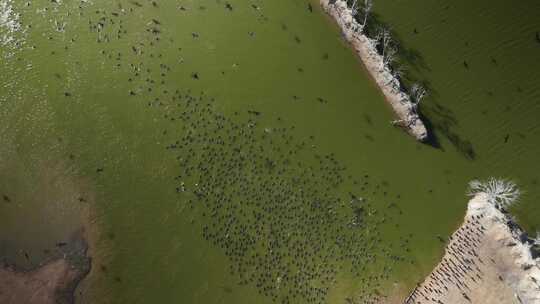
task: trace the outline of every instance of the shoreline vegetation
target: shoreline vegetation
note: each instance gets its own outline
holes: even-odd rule
[[[428,92],[419,84],[414,84],[407,90],[400,79],[403,72],[400,68],[395,68],[392,64],[396,59],[398,49],[391,36],[390,31],[381,27],[376,30],[373,38],[368,37],[367,30],[368,19],[372,5],[370,0],[365,0],[363,7],[357,6],[358,1],[352,2],[351,7],[345,0],[320,0],[321,5],[325,12],[333,18],[340,28],[344,37],[351,45],[378,86],[398,117],[392,124],[403,128],[418,141],[424,142],[428,140],[428,131],[418,112],[418,106]],[[364,14],[359,14],[360,9]]]
[[[540,238],[530,239],[505,209],[519,197],[519,191],[513,183],[502,180],[491,179],[486,182],[473,181],[470,185],[472,198],[469,202],[463,224],[449,237],[442,260],[422,283],[418,284],[405,300],[405,304],[447,303],[456,304],[464,303],[507,304],[513,303],[524,304],[540,303],[540,264],[539,253]]]

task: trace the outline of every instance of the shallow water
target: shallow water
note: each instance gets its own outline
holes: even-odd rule
[[[49,225],[34,225],[36,206],[60,201],[66,210],[85,202],[77,200],[81,192],[94,210],[100,236],[95,253],[95,279],[84,288],[79,303],[135,302],[244,303],[282,301],[340,303],[346,298],[355,299],[389,293],[395,280],[411,285],[429,271],[443,246],[436,236],[447,236],[461,220],[466,202],[466,183],[473,177],[493,172],[506,175],[507,171],[494,166],[486,170],[486,163],[492,163],[473,131],[465,137],[453,124],[450,129],[474,145],[474,161],[439,136],[443,150],[421,145],[390,124],[393,114],[336,29],[315,3],[310,8],[304,1],[230,1],[231,8],[218,1],[182,1],[176,2],[126,1],[82,3],[35,1],[29,6],[17,5],[24,25],[33,25],[25,31],[25,48],[17,50],[5,45],[1,53],[16,52],[2,62],[0,116],[2,123],[2,168],[13,168],[17,154],[28,167],[41,165],[43,159],[73,168],[60,175],[77,189],[68,195],[53,189],[55,200],[37,193],[33,201],[22,196],[27,186],[12,176],[28,181],[26,172],[15,168],[12,175],[1,175],[1,191],[24,207],[15,212],[8,201],[0,205],[1,215],[21,220],[2,221],[1,240],[13,239],[13,231],[39,232],[39,239],[24,238],[0,252],[9,260],[21,261],[21,247],[38,263],[43,249],[65,239],[68,231],[77,229],[76,221],[50,221]],[[448,82],[458,86],[460,81],[450,77],[436,81],[442,73],[425,54],[436,51],[417,45],[434,76],[421,69],[436,93],[426,104],[426,115],[436,124],[442,124],[441,114],[429,110],[436,101],[456,112],[445,120],[466,120],[440,97]],[[535,191],[530,188],[522,206],[529,206]],[[408,44],[409,38],[400,32],[399,20],[394,27]],[[393,25],[392,14],[383,13]]]

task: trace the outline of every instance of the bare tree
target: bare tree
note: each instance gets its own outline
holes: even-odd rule
[[[351,9],[353,17],[355,17],[358,13],[358,9],[357,4],[358,0],[354,0],[353,5],[352,3]]]
[[[373,4],[372,0],[365,0],[363,9],[364,11],[364,19],[362,25],[362,29],[364,29],[367,23],[367,20],[370,13],[372,9]]]
[[[408,113],[406,118],[404,119],[399,119],[391,121],[392,125],[400,125],[408,128],[415,125],[418,119],[418,115],[415,113]]]
[[[406,70],[404,66],[402,65],[400,65],[396,67],[393,67],[392,74],[394,78],[399,79],[405,74],[405,70]]]
[[[377,40],[377,45],[376,43],[375,47],[380,44],[382,47],[382,54],[383,59],[381,63],[380,69],[382,70],[385,64],[386,65],[386,59],[385,59],[389,49],[391,48],[392,40],[393,42],[392,37],[390,32],[391,31],[384,27],[379,27],[376,32],[375,40]],[[390,51],[393,52],[390,57],[390,61],[393,61],[395,58],[395,54],[397,50]]]
[[[392,39],[390,31],[386,28],[382,28],[380,29],[381,35],[382,50],[383,48],[382,53],[383,59],[386,51],[392,42]]]
[[[396,60],[397,48],[393,46],[388,48],[383,56],[383,65],[386,66],[387,66],[393,63]]]
[[[372,39],[370,39],[374,48],[376,48],[380,43],[382,39],[383,34],[381,29],[380,28],[376,30],[375,35]]]
[[[403,119],[395,119],[397,120],[392,120],[391,123],[393,125],[398,125],[403,124],[407,121]]]
[[[540,231],[538,231],[537,230],[536,235],[533,239],[533,245],[536,246],[540,247]]]
[[[498,207],[505,208],[511,206],[519,197],[521,193],[519,189],[515,183],[509,180],[501,179],[490,178],[486,181],[473,180],[469,184],[469,190],[468,195],[473,196],[482,193],[486,194],[488,202]]]
[[[416,84],[413,84],[410,90],[410,95],[412,99],[415,106],[418,106],[422,100],[427,94],[427,92],[425,88],[419,84],[418,83],[414,83]]]

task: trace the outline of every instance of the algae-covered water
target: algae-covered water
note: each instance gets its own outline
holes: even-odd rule
[[[538,150],[538,127],[534,113],[539,111],[538,67],[538,45],[535,41],[534,3],[508,10],[493,4],[475,7],[395,3],[375,3],[377,17],[391,25],[406,48],[410,49],[411,75],[428,83],[432,95],[425,102],[424,113],[435,129],[440,148],[418,143],[391,124],[393,113],[335,27],[314,2],[296,1],[38,1],[20,2],[2,0],[0,7],[12,7],[1,30],[0,177],[0,257],[26,268],[35,267],[84,223],[91,226],[92,272],[77,294],[79,303],[331,303],[375,301],[396,292],[404,293],[436,263],[446,237],[460,223],[466,203],[466,182],[475,177],[502,175],[515,179],[527,193],[515,213],[531,232],[537,227],[535,160]]]

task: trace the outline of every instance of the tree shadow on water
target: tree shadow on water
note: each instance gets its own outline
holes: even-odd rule
[[[428,118],[420,111],[419,114],[420,118],[424,123],[425,126],[428,131],[428,138],[423,142],[426,144],[440,150],[444,151],[444,149],[441,145],[437,135],[434,131],[434,128],[432,123],[430,119]]]
[[[395,64],[391,66],[391,69],[395,69],[397,65],[401,65],[405,70],[414,70],[416,73],[409,73],[405,72],[399,79],[402,87],[405,91],[409,91],[410,87],[415,83],[421,84],[429,93],[429,98],[422,102],[422,108],[426,108],[424,112],[419,114],[429,133],[429,137],[425,143],[437,149],[444,150],[439,138],[441,136],[446,137],[459,153],[469,160],[474,160],[476,157],[475,149],[470,141],[461,137],[455,130],[458,125],[458,121],[451,110],[437,102],[439,95],[436,90],[430,82],[422,76],[423,72],[429,72],[431,69],[426,62],[421,52],[413,48],[409,47],[397,32],[383,22],[380,15],[372,13],[369,17],[365,30],[366,35],[371,38],[376,37],[377,33],[381,28],[385,28],[389,30],[393,41],[393,45],[397,46],[397,59]],[[360,13],[356,18],[360,23],[363,21]],[[418,77],[424,78],[421,81]]]
[[[469,160],[474,160],[476,157],[476,153],[472,143],[468,140],[463,138],[454,131],[458,124],[458,122],[451,110],[433,101],[429,108],[430,116],[434,118],[433,121],[427,119],[425,115],[422,115],[422,118],[425,123],[429,125],[429,129],[431,132],[430,137],[432,136],[436,140],[437,136],[436,134],[440,134],[448,139],[449,141],[459,153]],[[442,147],[439,142],[435,141],[436,145],[432,146],[442,149]]]
[[[386,28],[390,31],[392,39],[394,42],[394,44],[398,46],[398,54],[399,60],[409,68],[419,71],[431,71],[431,69],[426,62],[421,52],[415,49],[408,46],[404,39],[390,26],[384,23],[380,15],[372,13],[368,19],[367,25],[366,32],[369,37],[374,37],[378,29],[382,27]]]

